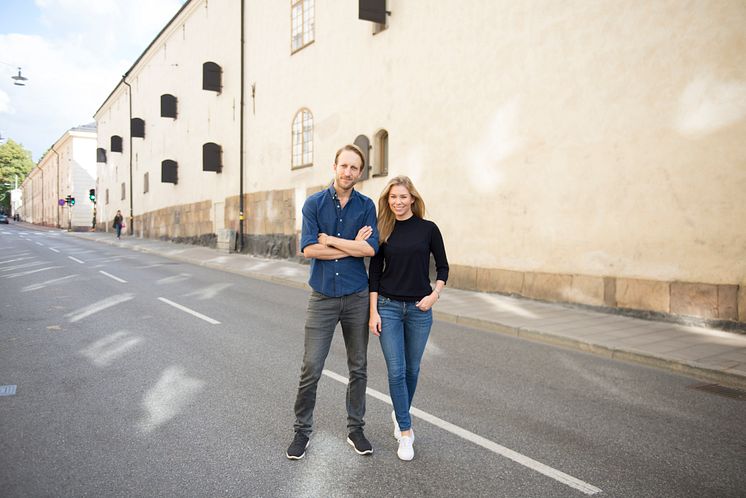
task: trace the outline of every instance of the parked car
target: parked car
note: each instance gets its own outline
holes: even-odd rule
[[[6,214],[0,214],[0,223],[7,224],[9,224],[9,220]]]

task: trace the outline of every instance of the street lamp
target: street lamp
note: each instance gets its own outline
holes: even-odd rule
[[[10,77],[14,80],[15,80],[14,85],[19,86],[25,86],[24,82],[28,80],[29,79],[21,75],[21,67],[18,67],[18,74],[14,76]]]

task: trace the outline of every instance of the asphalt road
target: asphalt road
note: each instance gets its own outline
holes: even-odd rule
[[[78,239],[61,232],[26,231],[14,225],[0,228],[0,386],[17,385],[15,395],[0,396],[0,496],[587,496],[746,496],[746,406],[744,402],[691,389],[698,381],[661,371],[436,321],[423,362],[415,405],[415,460],[399,462],[392,433],[385,368],[377,339],[372,338],[369,350],[369,390],[366,433],[375,447],[372,457],[357,456],[346,442],[344,401],[346,368],[342,338],[336,337],[320,384],[312,443],[303,461],[287,461],[284,451],[292,438],[293,404],[302,354],[305,291]]]

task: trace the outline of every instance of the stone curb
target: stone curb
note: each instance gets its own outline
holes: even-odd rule
[[[610,347],[563,336],[520,327],[515,327],[491,321],[469,317],[442,311],[434,311],[433,315],[436,319],[483,330],[495,332],[536,342],[553,345],[589,353],[602,357],[644,365],[670,371],[705,381],[746,390],[746,377],[741,375],[711,368],[701,364],[658,357],[640,350]],[[248,277],[301,289],[310,290],[309,284],[291,279],[248,270],[233,269],[223,264],[174,255],[169,255],[145,246],[134,245],[121,247],[147,253],[157,254],[164,257]],[[79,238],[116,246],[116,241],[79,236]]]

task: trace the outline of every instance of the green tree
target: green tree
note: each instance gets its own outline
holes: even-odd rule
[[[5,143],[0,146],[0,196],[2,199],[0,202],[0,209],[7,213],[10,213],[10,196],[6,193],[15,187],[16,175],[19,186],[28,174],[35,165],[32,159],[31,152],[23,148],[21,144],[10,139]]]

